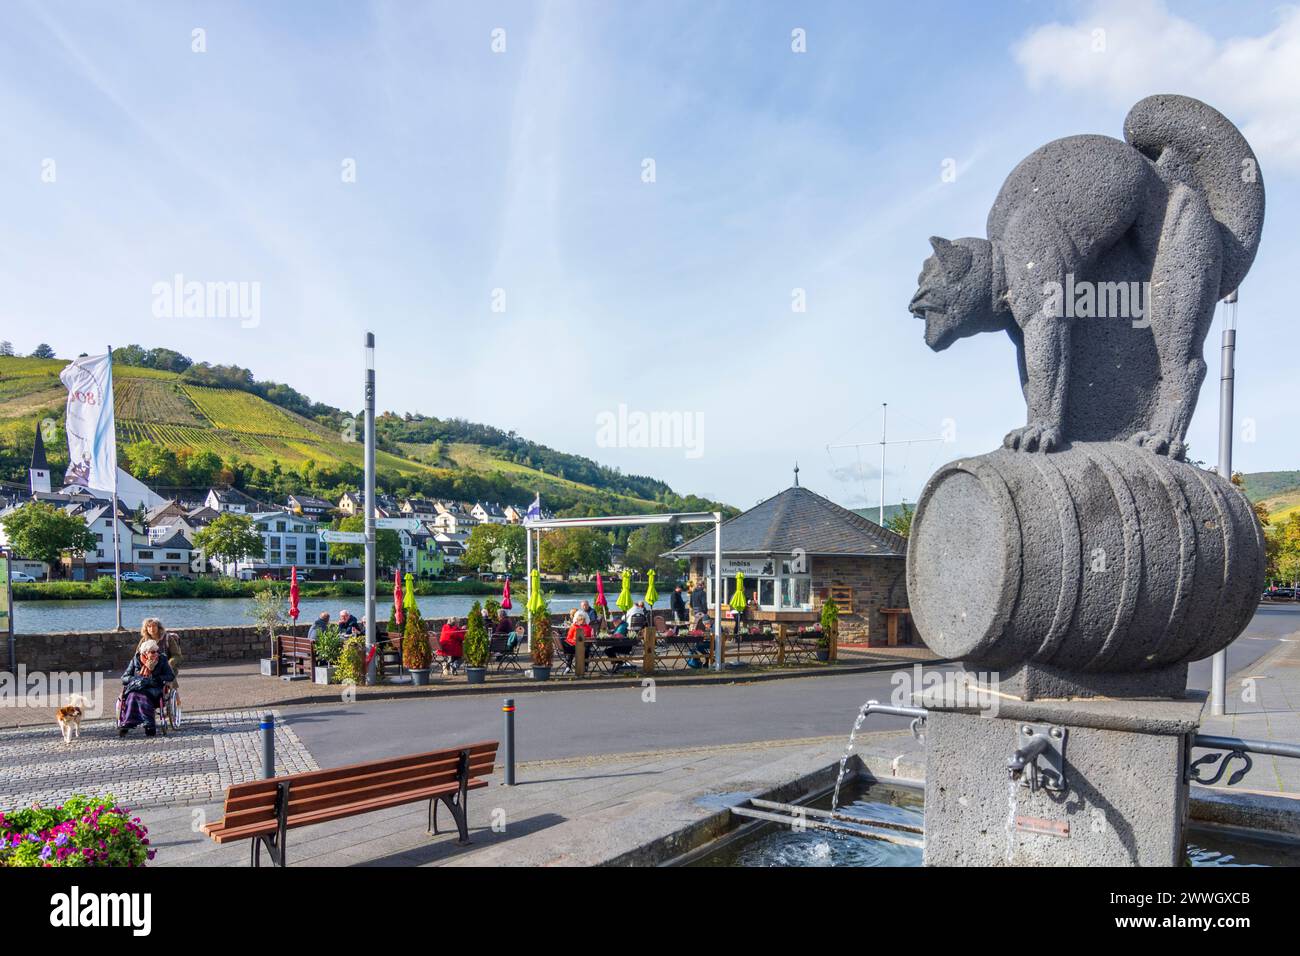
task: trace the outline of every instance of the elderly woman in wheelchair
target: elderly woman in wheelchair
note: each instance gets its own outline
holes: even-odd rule
[[[157,731],[157,713],[162,710],[164,734],[168,724],[176,725],[171,719],[171,711],[177,703],[174,685],[175,675],[166,657],[161,652],[157,640],[147,639],[142,642],[122,676],[123,692],[117,703],[118,735],[124,738],[131,728],[143,724],[147,738],[155,736]]]

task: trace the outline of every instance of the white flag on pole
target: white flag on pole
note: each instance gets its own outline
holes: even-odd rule
[[[111,360],[108,354],[100,356],[84,357],[71,363],[62,371],[60,378],[68,390],[66,424],[70,461],[65,482],[101,491],[114,491],[117,467]]]

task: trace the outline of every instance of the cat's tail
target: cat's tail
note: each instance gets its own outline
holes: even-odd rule
[[[1144,98],[1133,107],[1124,121],[1125,140],[1159,166],[1172,179],[1183,182],[1204,195],[1220,229],[1223,252],[1223,268],[1218,297],[1223,298],[1236,289],[1249,270],[1255,256],[1262,231],[1265,203],[1264,186],[1255,154],[1238,128],[1218,111],[1198,100],[1175,94],[1161,94]]]

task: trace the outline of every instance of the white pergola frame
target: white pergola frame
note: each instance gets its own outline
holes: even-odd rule
[[[528,598],[531,599],[532,573],[534,569],[533,548],[533,532],[538,534],[538,567],[540,571],[540,536],[542,531],[566,528],[635,526],[650,525],[713,524],[715,528],[714,592],[715,604],[713,618],[714,671],[722,671],[721,597],[722,593],[721,551],[721,528],[723,521],[722,512],[693,512],[687,513],[547,519],[522,522],[526,532],[526,554]],[[531,614],[527,614],[527,637],[531,650],[532,628]]]

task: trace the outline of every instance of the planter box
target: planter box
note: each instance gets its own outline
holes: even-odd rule
[[[530,675],[531,679],[541,681],[549,680],[551,666],[545,666],[533,665],[530,669]]]
[[[419,669],[408,669],[407,671],[411,676],[413,686],[427,686],[429,682],[430,668],[421,668]]]
[[[314,683],[319,684],[332,684],[335,673],[335,668],[332,664],[328,666],[316,666],[314,669]]]
[[[480,684],[485,683],[486,675],[486,667],[466,667],[465,670],[468,684]]]

